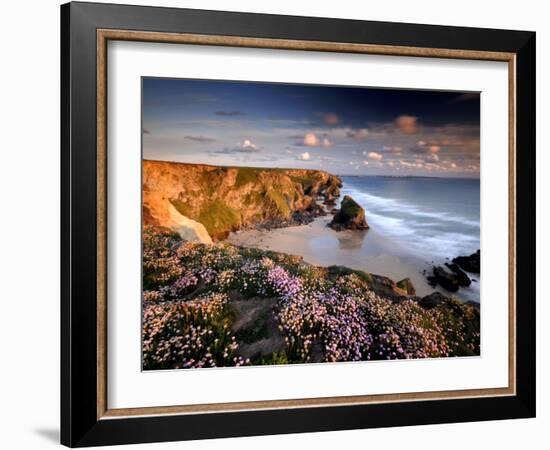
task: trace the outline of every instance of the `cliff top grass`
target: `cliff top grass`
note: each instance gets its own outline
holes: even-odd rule
[[[241,217],[238,211],[225,204],[223,200],[217,199],[209,201],[203,204],[198,214],[195,214],[187,204],[177,199],[172,199],[171,202],[178,211],[183,215],[199,222],[206,228],[210,236],[215,237],[223,236],[230,231],[238,227],[241,223]]]
[[[235,183],[235,187],[238,188],[243,186],[249,183],[253,183],[257,181],[260,173],[264,170],[256,168],[242,167],[244,168],[238,168],[238,171]]]
[[[287,219],[290,215],[290,208],[287,200],[283,194],[277,190],[273,189],[269,189],[266,193],[267,198],[269,198],[276,207],[278,212],[282,214]]]

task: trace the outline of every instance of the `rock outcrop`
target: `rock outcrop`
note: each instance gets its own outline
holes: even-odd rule
[[[368,224],[365,217],[365,210],[350,196],[346,195],[342,200],[340,209],[334,216],[332,221],[327,225],[337,231],[348,230],[365,230],[369,228]]]
[[[273,298],[254,297],[249,299],[236,299],[231,302],[232,311],[234,318],[232,330],[240,344],[237,355],[246,358],[267,358],[274,354],[280,353],[285,351],[285,344],[284,337],[281,332],[276,319],[277,305],[277,300]],[[233,296],[238,298],[238,294]]]
[[[428,280],[434,285],[438,284],[445,289],[450,292],[456,292],[459,288],[459,284],[454,274],[447,271],[441,266],[434,267],[433,268],[433,276]]]
[[[324,213],[324,208],[317,203],[317,199],[329,200],[339,194],[342,183],[338,177],[323,171],[294,169],[271,169],[230,167],[143,160],[143,225],[163,226],[178,232],[183,239],[206,242],[210,239],[217,240],[225,238],[231,231],[263,224],[271,227],[305,223]]]
[[[453,272],[458,283],[460,287],[466,287],[470,286],[471,282],[471,281],[467,274],[462,270],[460,268],[457,264],[453,263],[449,264],[449,263],[444,264]]]
[[[475,273],[480,273],[480,251],[478,248],[477,252],[472,254],[468,256],[458,256],[451,261],[459,266],[464,270],[468,272]]]
[[[396,283],[396,287],[404,291],[405,295],[409,295],[413,296],[416,295],[416,291],[413,284],[411,279],[410,278],[406,278],[402,280],[401,280]]]
[[[406,278],[396,283],[395,281],[388,277],[346,267],[334,265],[327,268],[327,275],[332,279],[343,276],[355,275],[373,290],[376,294],[389,299],[393,302],[398,303],[402,301],[414,297],[417,293],[410,279]]]
[[[469,256],[461,256],[454,258],[452,263],[445,263],[445,265],[451,272],[447,271],[443,266],[433,266],[433,275],[428,276],[427,279],[430,285],[434,287],[439,284],[442,287],[448,291],[455,292],[461,287],[466,287],[470,286],[472,281],[477,281],[471,279],[465,271],[475,273],[479,273],[480,267],[480,250],[477,250],[477,252]]]
[[[450,299],[439,292],[436,291],[432,293],[419,299],[418,302],[421,306],[427,309],[433,308],[444,302]]]

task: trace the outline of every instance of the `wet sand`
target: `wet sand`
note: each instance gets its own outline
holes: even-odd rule
[[[423,260],[410,254],[406,248],[402,248],[394,242],[372,228],[366,231],[345,231],[337,232],[326,226],[333,217],[329,215],[315,219],[311,224],[270,230],[246,230],[231,234],[226,241],[237,246],[258,248],[302,256],[306,262],[319,266],[342,265],[355,269],[386,276],[398,281],[404,278],[410,278],[419,296],[427,295],[440,288],[433,289],[427,282],[422,270],[431,271],[433,264],[442,264],[446,261],[435,260],[429,261]],[[448,296],[479,302],[479,279],[471,273],[471,277],[477,280],[468,288],[462,288],[456,293],[451,294],[443,290],[440,291]]]

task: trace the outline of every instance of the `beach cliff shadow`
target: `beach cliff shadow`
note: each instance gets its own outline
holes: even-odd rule
[[[339,232],[337,237],[338,241],[338,245],[340,249],[345,250],[353,250],[358,249],[362,247],[366,236],[369,230],[349,230],[351,231]]]

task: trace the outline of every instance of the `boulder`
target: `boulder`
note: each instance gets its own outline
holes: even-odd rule
[[[426,296],[422,298],[418,301],[419,305],[423,307],[423,308],[430,309],[435,307],[441,303],[447,301],[449,297],[445,297],[442,293],[436,291],[431,294]]]
[[[405,295],[416,295],[416,292],[414,287],[410,278],[406,278],[402,280],[401,280],[396,283],[396,286],[402,290],[407,294]]]
[[[455,275],[445,270],[443,267],[439,266],[435,267],[434,265],[433,270],[433,275],[435,282],[445,289],[450,292],[456,292],[459,288],[459,284]]]
[[[334,216],[332,221],[327,225],[337,231],[348,230],[365,230],[370,228],[365,218],[365,211],[351,196],[345,195],[341,203],[340,209]]]
[[[458,283],[460,287],[466,287],[470,286],[471,282],[471,281],[467,274],[462,270],[460,268],[457,264],[453,263],[446,263],[445,265],[454,273]]]
[[[242,357],[251,359],[255,358],[268,357],[275,353],[284,353],[286,348],[284,338],[279,329],[276,315],[277,301],[273,298],[267,298],[255,297],[248,299],[243,299],[234,293],[230,293],[235,296],[230,303],[234,320],[232,327],[232,331],[239,342],[239,347],[237,351],[237,355]]]
[[[480,251],[478,248],[477,252],[472,254],[468,256],[459,256],[453,259],[452,262],[458,265],[464,270],[468,272],[475,273],[480,273]]]

